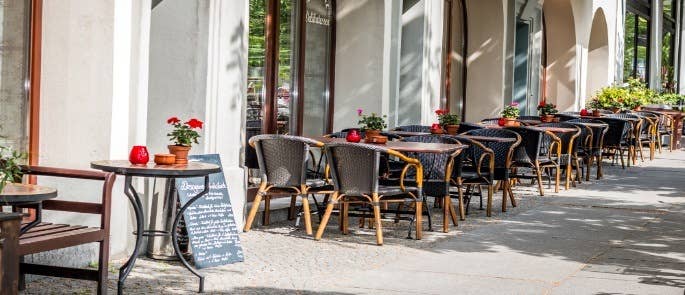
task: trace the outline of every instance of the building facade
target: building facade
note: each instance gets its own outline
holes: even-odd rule
[[[30,164],[86,169],[93,160],[126,158],[131,145],[146,145],[154,153],[164,152],[168,143],[166,117],[198,117],[206,122],[200,143],[192,153],[220,153],[238,224],[255,185],[255,158],[246,144],[249,137],[263,132],[312,136],[357,126],[357,109],[387,115],[389,126],[435,123],[434,109],[447,108],[462,115],[467,122],[497,116],[505,105],[518,101],[522,114],[534,115],[539,101],[555,102],[563,112],[583,109],[585,100],[601,87],[633,77],[642,78],[653,89],[682,93],[680,58],[682,54],[682,1],[678,0],[228,0],[64,0],[16,0],[0,6],[2,18],[2,74],[0,114],[0,143],[29,152]],[[133,217],[120,185],[116,185],[112,219],[112,255],[131,250]],[[64,194],[87,195],[96,188],[38,179],[43,184],[55,186]],[[149,202],[160,194],[158,180],[140,180],[137,184]],[[69,222],[77,216],[47,216]]]

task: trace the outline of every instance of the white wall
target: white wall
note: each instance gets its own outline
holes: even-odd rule
[[[335,82],[334,131],[350,127],[357,127],[358,120],[356,110],[361,107],[366,113],[376,112],[381,113],[382,109],[383,85],[384,5],[383,1],[373,0],[342,0],[337,2],[336,21]]]
[[[504,11],[505,7],[504,0],[492,1],[468,0],[466,5],[468,18],[468,54],[466,61],[468,69],[466,103],[466,115],[464,119],[470,122],[476,122],[489,117],[498,117],[504,103],[504,95],[503,91],[505,62],[504,57],[505,48],[504,39],[505,32]]]
[[[164,0],[152,10],[150,30],[149,71],[149,93],[147,129],[147,145],[151,152],[158,153],[167,153],[168,138],[166,134],[171,130],[166,121],[170,116],[177,116],[182,120],[186,120],[192,117],[205,121],[205,101],[207,80],[207,50],[209,1]],[[198,154],[204,151],[205,138],[200,138],[200,144],[193,147],[190,154]]]
[[[40,128],[39,165],[71,168],[88,169],[90,161],[117,158],[126,159],[131,138],[139,138],[138,128],[131,123],[139,116],[132,100],[145,100],[145,91],[131,81],[131,71],[144,61],[131,59],[132,47],[140,45],[146,34],[132,34],[132,27],[139,28],[145,33],[144,8],[149,7],[149,1],[111,1],[68,0],[64,1],[44,1],[43,22]],[[123,179],[119,178],[116,184],[112,202],[111,253],[113,257],[122,256],[131,240],[131,217],[129,213],[129,204],[122,192]],[[38,183],[57,187],[61,198],[80,201],[100,202],[100,185],[82,181],[60,181],[42,177]],[[99,225],[99,218],[95,216],[46,212],[46,220],[95,226]],[[67,248],[68,255],[54,256],[50,259],[59,258],[72,265],[82,264],[95,256],[94,248]]]

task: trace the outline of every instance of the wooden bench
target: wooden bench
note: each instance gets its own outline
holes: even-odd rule
[[[102,181],[101,203],[90,203],[74,201],[56,200],[47,200],[42,203],[43,210],[48,210],[100,215],[100,227],[90,227],[79,225],[44,223],[39,224],[20,236],[18,252],[19,257],[26,255],[91,243],[99,243],[99,256],[97,270],[73,268],[28,263],[20,262],[20,272],[19,287],[23,289],[23,277],[27,274],[89,280],[98,282],[97,294],[107,294],[107,284],[109,249],[111,193],[115,178],[115,174],[111,173],[32,166],[26,166],[21,169],[26,175],[33,175]]]
[[[18,286],[19,262],[19,258],[17,254],[18,249],[21,214],[13,213],[6,213],[0,212],[0,295],[10,295],[17,294]]]

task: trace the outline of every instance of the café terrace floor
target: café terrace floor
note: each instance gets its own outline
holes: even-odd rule
[[[241,234],[246,262],[204,270],[207,274],[206,291],[210,294],[677,294],[684,295],[685,280],[685,152],[664,152],[655,159],[624,170],[620,166],[606,167],[604,180],[585,182],[571,190],[538,198],[533,186],[518,186],[515,190],[520,205],[506,213],[495,211],[492,218],[486,218],[484,211],[479,211],[475,199],[467,219],[449,233],[426,232],[422,241],[406,240],[406,222],[394,227],[392,222],[384,223],[385,246],[376,246],[373,230],[351,227],[351,235],[343,236],[337,231],[337,219],[333,218],[323,240],[315,241],[291,222],[277,223]],[[171,294],[194,293],[197,289],[197,279],[178,264],[170,264],[143,259],[139,261],[126,283],[126,294]],[[63,279],[42,278],[29,282],[26,294],[88,294],[94,290],[94,283]],[[110,277],[110,293],[115,294],[117,270],[122,261],[113,261]],[[496,194],[494,208],[500,208],[501,194]],[[433,216],[441,216],[437,210]]]

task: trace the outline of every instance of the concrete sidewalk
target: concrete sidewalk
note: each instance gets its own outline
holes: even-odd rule
[[[406,224],[387,224],[385,246],[374,246],[373,230],[356,229],[348,236],[340,235],[336,229],[337,219],[333,220],[322,241],[314,241],[290,223],[262,227],[241,235],[245,250],[246,262],[207,270],[207,293],[257,294],[594,294],[685,294],[685,152],[663,152],[656,160],[623,170],[618,167],[607,167],[604,180],[584,183],[569,191],[537,198],[535,188],[517,187],[515,191],[521,205],[505,213],[494,211],[493,218],[486,218],[483,211],[477,210],[477,200],[471,206],[471,214],[451,233],[427,232],[423,241],[406,240]],[[179,265],[140,259],[127,283],[126,293],[191,293],[197,289],[197,281]],[[46,278],[30,283],[26,293],[44,293],[46,287],[53,293],[75,293],[92,291],[93,284],[67,280]],[[116,274],[114,270],[110,284],[114,293]]]

